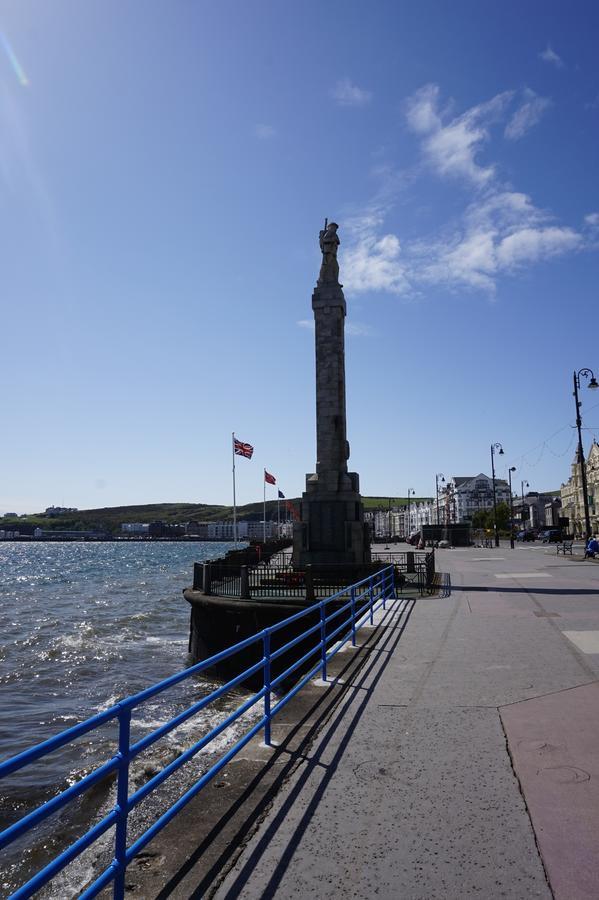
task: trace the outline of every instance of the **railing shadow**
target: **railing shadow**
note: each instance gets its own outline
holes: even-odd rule
[[[227,894],[230,898],[240,896],[244,884],[282,821],[316,768],[326,773],[304,815],[262,896],[272,896],[322,796],[340,761],[371,696],[404,632],[415,605],[415,598],[406,598],[398,610],[399,599],[360,648],[363,658],[357,665],[354,656],[331,681],[337,681],[338,690],[333,697],[331,691],[320,697],[288,733],[276,752],[201,842],[186,862],[172,877],[156,896],[156,900],[166,900],[190,873],[238,812],[251,801],[255,793],[284,755],[288,758],[265,793],[260,797],[233,835],[228,837],[228,845],[241,846],[275,798],[281,787],[301,760],[306,761],[306,767],[281,809],[262,837]],[[202,898],[231,860],[231,853],[227,846],[187,895],[191,898]],[[325,766],[321,761],[325,750],[350,706],[361,695],[359,705],[345,731],[343,739],[332,761]],[[310,758],[309,750],[325,724],[328,730],[315,755]],[[289,748],[309,720],[310,727],[294,749]],[[341,684],[343,677],[350,674],[352,680]],[[392,628],[388,624],[396,615],[397,621]],[[374,675],[373,679],[366,687],[366,682]]]

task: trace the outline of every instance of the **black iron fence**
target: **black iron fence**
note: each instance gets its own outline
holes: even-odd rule
[[[277,554],[271,563],[261,563],[257,565],[232,565],[226,561],[216,561],[195,565],[193,588],[205,594],[249,600],[254,599],[295,599],[311,602],[328,596],[390,564],[394,565],[395,583],[399,591],[414,587],[421,596],[436,589],[434,552],[405,551],[375,554],[372,564],[352,567],[346,565],[308,566],[301,570],[292,568],[289,554]]]
[[[391,564],[395,567],[396,583],[400,585],[415,585],[421,595],[432,591],[436,589],[435,570],[435,554],[434,549],[429,551],[373,551],[373,559],[380,563]]]

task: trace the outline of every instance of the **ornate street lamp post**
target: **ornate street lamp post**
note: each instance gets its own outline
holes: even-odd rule
[[[497,513],[496,488],[494,458],[495,449],[502,456],[504,453],[501,443],[497,442],[491,445],[492,480],[493,496],[493,508],[494,512],[493,519],[494,536],[495,540],[495,546],[499,548],[499,540],[497,524]]]
[[[387,545],[391,540],[392,535],[391,520],[391,516],[392,498],[388,498],[388,534]],[[386,547],[385,549],[389,549],[388,545]]]
[[[511,473],[516,471],[516,467],[510,467],[508,470],[509,487],[510,497],[510,543],[511,549],[514,549],[514,524],[513,501],[512,488]]]
[[[580,376],[582,375],[589,379],[588,388],[595,389],[599,387],[599,383],[597,382],[593,373],[589,368],[582,368],[578,373],[574,371],[573,379],[574,383],[574,392],[576,411],[576,423],[578,434],[578,456],[581,469],[581,475],[583,498],[585,521],[585,539],[586,543],[590,539],[591,533],[586,470],[582,440],[581,429],[582,425],[580,411],[581,403],[579,400],[578,391],[580,387]]]
[[[440,524],[439,499],[439,479],[441,479],[441,483],[445,483],[445,478],[442,473],[438,473],[435,475],[436,487],[436,509],[437,525]]]
[[[522,528],[525,529],[524,506],[524,487],[530,487],[529,482],[524,480],[521,483],[521,514]]]

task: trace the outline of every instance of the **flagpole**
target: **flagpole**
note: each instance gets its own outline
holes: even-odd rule
[[[237,546],[237,522],[236,499],[235,469],[235,434],[233,431],[232,436],[232,450],[233,464],[232,468],[233,480],[233,524],[234,542],[236,548]]]
[[[266,476],[266,471],[264,468],[263,487],[264,492],[263,507],[263,542],[266,543]]]
[[[277,496],[277,537],[280,541],[281,536],[280,527],[280,498],[281,497]],[[278,491],[278,496],[280,492],[281,491]]]

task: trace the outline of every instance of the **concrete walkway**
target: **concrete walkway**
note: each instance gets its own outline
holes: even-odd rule
[[[564,900],[599,897],[599,728],[597,721],[599,654],[599,570],[593,565],[556,557],[554,548],[527,546],[438,552],[438,568],[451,574],[452,595],[421,599],[383,617],[368,663],[352,677],[351,686],[277,796],[236,862],[216,891],[217,898],[304,898],[319,895],[336,898],[499,898],[557,897]]]

